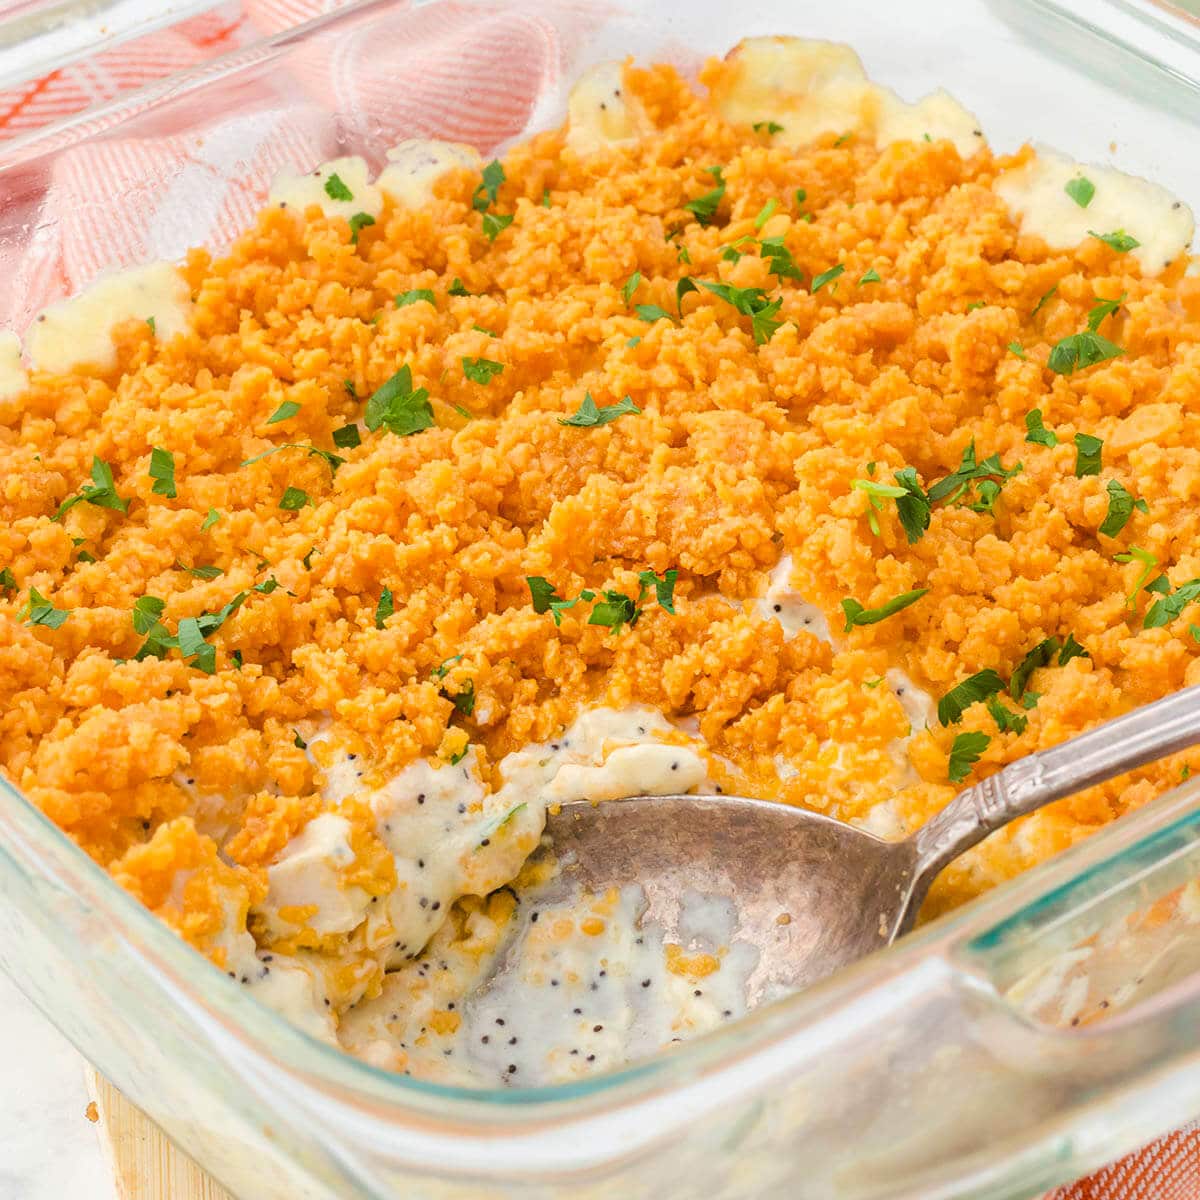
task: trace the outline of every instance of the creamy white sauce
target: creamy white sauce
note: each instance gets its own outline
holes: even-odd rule
[[[433,188],[438,179],[451,170],[465,168],[475,170],[481,166],[480,154],[471,146],[431,139],[411,139],[402,142],[387,151],[388,164],[380,174],[376,182],[379,189],[391,196],[396,203],[405,207],[419,207],[433,199]]]
[[[933,725],[936,712],[936,705],[931,695],[916,685],[905,672],[897,668],[891,668],[885,674],[886,683],[898,700],[910,725],[910,734],[914,734]]]
[[[755,611],[765,619],[774,619],[783,628],[785,638],[794,638],[802,629],[822,641],[832,644],[832,635],[827,621],[821,610],[792,589],[791,581],[794,568],[791,554],[784,554],[768,574],[768,586],[764,595],[754,601]]]
[[[344,156],[321,164],[311,171],[301,173],[286,167],[273,180],[269,193],[269,203],[293,208],[301,215],[311,206],[317,207],[327,216],[349,218],[363,212],[376,219],[382,210],[383,198],[380,188],[370,182],[370,172],[366,161],[358,156]],[[350,194],[351,199],[337,198],[342,192],[336,185],[339,181]],[[329,182],[336,174],[337,182]]]
[[[583,74],[571,90],[568,101],[568,124],[566,141],[569,148],[581,155],[593,153],[605,147],[631,144],[651,130],[651,123],[640,102],[623,85],[623,66],[619,61],[599,64]]]
[[[28,387],[28,377],[21,360],[21,340],[13,331],[0,331],[0,400],[7,399],[20,394]]]
[[[796,146],[812,142],[822,135],[863,132],[880,145],[896,140],[949,139],[965,158],[983,144],[977,119],[944,91],[937,91],[915,103],[904,102],[892,91],[870,82],[855,51],[843,44],[792,37],[759,37],[742,40],[727,57],[727,74],[713,90],[713,102],[728,120],[749,124],[772,120],[784,127],[773,138],[777,144]]]
[[[1147,274],[1157,273],[1184,253],[1191,243],[1195,227],[1192,211],[1161,186],[1101,165],[1079,163],[1048,148],[1038,147],[1036,157],[1022,166],[999,175],[993,188],[1016,216],[1023,232],[1041,238],[1052,247],[1066,250],[1089,238],[1089,231],[1105,234],[1123,230],[1141,243],[1131,251]],[[1088,206],[1082,207],[1064,190],[1072,180],[1084,177],[1096,188]]]
[[[160,261],[102,278],[76,296],[46,308],[32,323],[27,338],[30,361],[35,369],[62,374],[81,366],[110,370],[117,364],[111,332],[116,325],[131,319],[153,320],[156,336],[164,341],[188,328],[191,303],[187,283],[176,266]]]

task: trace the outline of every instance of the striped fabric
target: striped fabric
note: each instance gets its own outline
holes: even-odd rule
[[[387,75],[366,68],[367,32],[341,40],[334,55],[311,45],[295,75],[307,103],[292,88],[285,103],[224,121],[218,135],[245,149],[244,179],[229,181],[218,165],[229,160],[221,145],[186,136],[86,141],[59,154],[46,194],[26,199],[50,219],[35,222],[36,233],[16,260],[0,261],[0,272],[12,282],[0,297],[0,327],[25,325],[35,310],[84,286],[107,265],[162,257],[179,206],[189,206],[189,228],[195,228],[195,205],[206,205],[207,245],[221,246],[250,222],[270,176],[285,164],[307,165],[340,152],[330,141],[328,112],[368,114],[370,124],[360,132],[376,153],[401,137],[438,136],[475,145],[484,151],[521,132],[548,88],[558,82],[567,50],[563,38],[586,38],[593,26],[595,8],[561,3],[558,10],[577,19],[546,21],[534,3],[504,16],[449,0],[410,12],[397,5],[404,29],[391,48]],[[0,140],[33,130],[131,89],[340,7],[339,0],[234,0],[194,18],[0,94]],[[1069,1187],[1058,1189],[1048,1200],[1200,1200],[1200,1125],[1191,1125]],[[144,187],[157,163],[185,164],[164,194]]]

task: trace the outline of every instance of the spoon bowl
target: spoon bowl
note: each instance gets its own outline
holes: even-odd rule
[[[645,895],[643,922],[659,925],[668,941],[686,941],[686,897],[716,897],[732,906],[735,939],[754,945],[759,959],[747,982],[747,1005],[804,988],[884,946],[911,929],[930,884],[944,866],[998,828],[1049,803],[1200,742],[1200,686],[1196,686],[1116,718],[1070,740],[1012,763],[960,793],[924,827],[901,842],[888,842],[835,819],[792,806],[731,795],[662,795],[566,804],[548,817],[547,829],[567,887],[595,894],[636,884]]]

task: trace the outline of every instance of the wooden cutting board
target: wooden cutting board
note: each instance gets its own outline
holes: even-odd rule
[[[98,1132],[113,1170],[118,1200],[235,1200],[232,1196],[209,1177],[189,1158],[176,1148],[142,1112],[130,1103],[104,1077],[88,1070],[88,1089],[97,1108]]]

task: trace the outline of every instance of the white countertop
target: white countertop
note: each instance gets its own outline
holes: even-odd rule
[[[0,1196],[7,1200],[116,1200],[115,1186],[95,1128],[84,1116],[89,1100],[85,1084],[85,1061],[51,1024],[29,1004],[4,973],[0,973],[0,1110]]]

